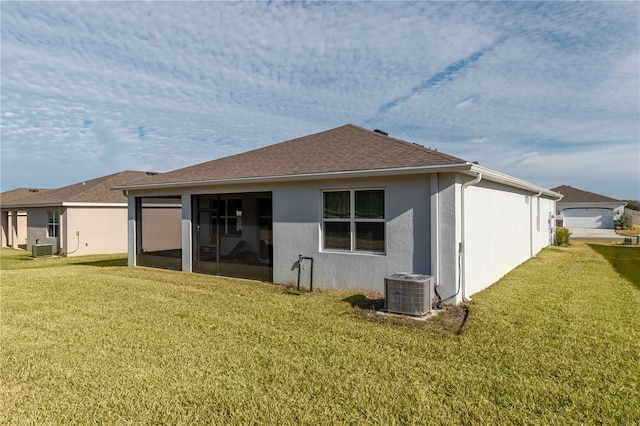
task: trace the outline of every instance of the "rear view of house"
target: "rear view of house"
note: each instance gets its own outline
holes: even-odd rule
[[[142,265],[258,279],[280,283],[296,282],[299,272],[306,283],[310,278],[310,262],[300,264],[300,256],[313,259],[313,287],[383,291],[385,277],[400,272],[432,275],[442,299],[456,303],[485,288],[553,241],[555,204],[560,194],[449,155],[391,137],[381,131],[370,131],[350,124],[337,128],[228,157],[188,167],[114,187],[128,196],[128,261],[130,266]],[[174,219],[155,223],[159,211]]]
[[[39,190],[23,192],[24,196],[2,201],[2,234],[13,236],[10,241],[18,241],[25,249],[32,251],[34,245],[51,246],[51,253],[72,256],[95,254],[124,253],[127,249],[127,198],[121,193],[111,191],[110,187],[121,183],[134,181],[148,175],[144,172],[132,171],[126,171],[51,190]],[[14,226],[9,219],[13,217],[24,218],[24,227]],[[6,244],[17,248],[18,244]]]

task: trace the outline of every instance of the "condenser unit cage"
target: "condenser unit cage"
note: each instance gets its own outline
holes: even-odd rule
[[[53,245],[51,244],[35,244],[33,245],[32,246],[32,255],[34,258],[43,257],[52,257],[53,255]]]
[[[421,316],[431,311],[432,301],[433,276],[414,274],[394,274],[385,278],[385,309],[387,312],[396,313],[414,316]]]

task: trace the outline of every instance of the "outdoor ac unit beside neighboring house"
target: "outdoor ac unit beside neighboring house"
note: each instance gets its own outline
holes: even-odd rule
[[[40,243],[32,245],[32,257],[36,258],[43,257],[52,257],[53,255],[53,245],[49,243]]]
[[[385,278],[385,310],[388,312],[397,313],[415,316],[421,316],[431,311],[432,300],[431,296],[432,292],[433,280],[432,276],[413,274],[394,274],[389,277]]]
[[[55,237],[46,237],[48,238],[44,238],[39,241],[42,244],[51,244],[53,253],[55,254],[57,253],[59,249],[58,245],[59,239]]]

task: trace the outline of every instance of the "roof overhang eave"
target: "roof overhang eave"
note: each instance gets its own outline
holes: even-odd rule
[[[476,164],[473,164],[469,171],[463,173],[472,176],[477,176],[478,173],[482,173],[482,179],[487,180],[517,188],[529,191],[535,194],[543,195],[547,197],[553,198],[557,201],[562,199],[564,195],[533,184],[524,180],[480,166]]]
[[[561,204],[581,204],[600,205],[613,205],[626,207],[628,203],[623,201],[619,201],[615,200],[616,201],[601,201],[597,202],[593,201],[565,201]]]
[[[366,170],[357,170],[315,173],[271,176],[222,179],[191,181],[183,181],[159,183],[155,184],[151,183],[137,185],[133,184],[129,185],[120,185],[110,189],[116,190],[130,191],[153,189],[164,189],[221,185],[248,184],[289,182],[294,181],[307,181],[323,179],[365,178],[369,177],[392,176],[410,175],[430,173],[461,172],[470,169],[472,164],[467,162],[442,165],[416,166]]]
[[[59,207],[127,207],[127,202],[117,203],[89,202],[49,202],[47,203],[33,203],[23,204],[3,205],[1,206],[2,210],[15,210],[31,208]]]

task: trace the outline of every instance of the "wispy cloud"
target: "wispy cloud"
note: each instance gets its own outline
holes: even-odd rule
[[[598,183],[592,171],[575,167],[539,169],[537,161],[552,163],[571,158],[571,164],[585,164],[597,157],[605,164],[616,164],[623,158],[639,163],[640,130],[639,4],[634,2],[583,3],[531,2],[126,2],[1,2],[2,88],[2,190],[23,186],[62,185],[124,169],[169,170],[349,123],[384,129],[395,136],[420,143],[538,183],[552,179],[551,186],[573,180],[574,186],[616,197],[635,196],[640,178],[636,169],[618,165],[619,173]]]
[[[466,57],[454,63],[449,65],[442,71],[438,72],[430,78],[411,89],[410,93],[386,103],[380,107],[378,113],[382,115],[398,105],[408,100],[412,97],[423,92],[428,89],[433,88],[447,81],[451,82],[459,75],[463,73],[465,69],[471,66],[487,53],[494,49],[498,45],[500,40],[491,46],[477,51]],[[466,101],[473,97],[471,96],[463,100]]]

